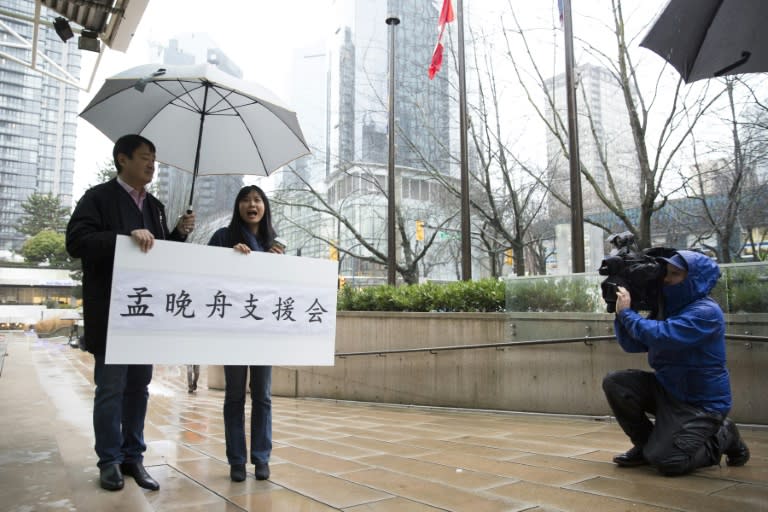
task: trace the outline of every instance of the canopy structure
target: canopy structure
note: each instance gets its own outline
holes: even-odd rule
[[[7,40],[0,41],[0,57],[26,66],[38,72],[84,90],[90,89],[105,47],[122,52],[126,51],[148,4],[149,0],[35,0],[35,9],[33,15],[29,16],[0,5],[0,26],[13,36]],[[39,43],[40,25],[53,26],[55,17],[64,17],[73,32],[92,45],[78,43],[79,48],[98,49],[98,57],[92,69],[86,86],[81,86],[81,81],[56,64],[54,59],[49,58]],[[29,30],[19,30],[18,23],[31,24],[31,39],[28,34]],[[31,52],[18,52],[19,48],[29,50]],[[29,55],[28,59],[19,55]],[[13,20],[12,24],[4,18]]]

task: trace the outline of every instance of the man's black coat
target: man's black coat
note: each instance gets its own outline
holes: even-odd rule
[[[116,238],[118,234],[130,236],[131,231],[142,227],[152,232],[156,239],[183,241],[187,238],[176,229],[169,233],[164,206],[157,198],[147,193],[143,204],[144,212],[142,216],[131,197],[116,180],[116,178],[88,190],[79,201],[67,226],[66,239],[66,248],[72,258],[81,258],[83,293],[84,338],[87,351],[96,354],[104,354],[106,347],[106,338]]]

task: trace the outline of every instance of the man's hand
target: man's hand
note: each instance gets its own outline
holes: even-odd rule
[[[131,232],[131,237],[134,241],[140,248],[144,252],[148,252],[153,246],[155,237],[149,230],[145,229],[136,229]]]
[[[195,213],[189,209],[188,212],[183,215],[179,217],[176,227],[181,234],[185,236],[189,235],[193,231],[195,227]]]
[[[617,314],[625,309],[630,308],[631,302],[631,297],[629,292],[626,288],[619,286],[617,289],[616,298],[617,296],[615,309]]]

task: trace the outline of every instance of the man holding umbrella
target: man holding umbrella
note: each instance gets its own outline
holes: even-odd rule
[[[155,169],[155,145],[141,135],[124,135],[114,144],[113,155],[118,177],[88,190],[77,204],[67,227],[66,240],[67,251],[72,257],[81,259],[83,273],[84,339],[86,349],[94,355],[94,380],[96,385],[93,415],[95,441],[101,487],[108,490],[123,489],[123,473],[132,476],[139,486],[151,490],[159,490],[159,484],[143,468],[143,453],[146,449],[143,432],[148,400],[148,386],[152,377],[152,365],[127,365],[105,364],[106,339],[116,235],[129,235],[144,253],[151,249],[156,238],[184,242],[194,227],[194,212],[183,215],[171,233],[168,228],[163,204],[144,189],[152,180]]]

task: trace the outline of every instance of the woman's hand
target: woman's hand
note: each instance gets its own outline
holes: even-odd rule
[[[271,247],[268,252],[270,252],[276,254],[284,254],[284,248],[281,246],[276,244]]]
[[[249,246],[243,243],[238,243],[233,247],[235,250],[244,254],[248,254],[252,251],[251,250]]]

